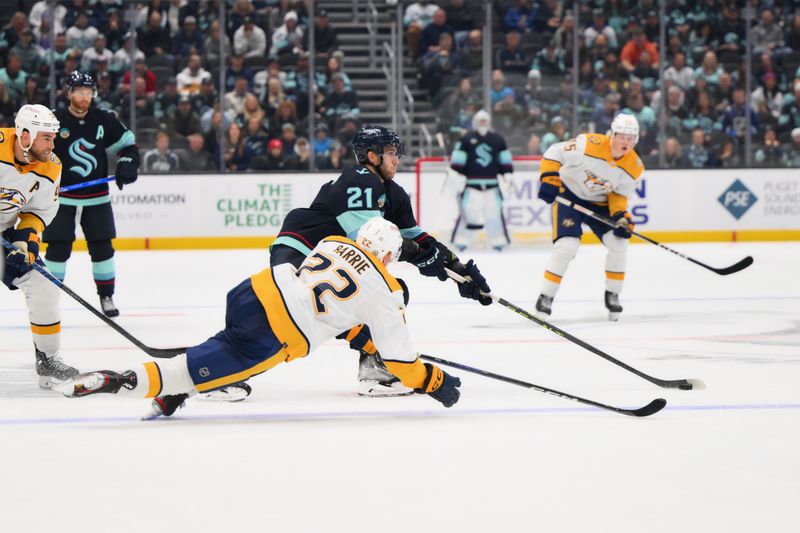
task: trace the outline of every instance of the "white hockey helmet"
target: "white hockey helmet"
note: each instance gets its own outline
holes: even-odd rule
[[[639,141],[639,125],[637,119],[633,115],[626,113],[619,113],[614,118],[611,124],[610,129],[612,135],[616,133],[634,135],[634,145]]]
[[[488,112],[482,109],[474,113],[472,120],[472,126],[473,130],[478,132],[481,135],[485,135],[491,128],[491,118]]]
[[[381,217],[373,217],[364,224],[359,230],[356,239],[356,243],[376,257],[381,262],[388,252],[392,252],[392,257],[391,262],[396,261],[400,255],[402,244],[402,238],[399,230],[397,226],[391,222]]]
[[[21,107],[16,116],[15,121],[15,131],[17,139],[20,139],[24,130],[29,131],[32,145],[36,137],[39,132],[58,133],[61,124],[52,111],[43,105],[37,104],[29,104]]]

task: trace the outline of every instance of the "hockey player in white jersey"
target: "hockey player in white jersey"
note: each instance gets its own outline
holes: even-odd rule
[[[210,391],[241,381],[268,370],[280,363],[306,356],[326,341],[358,324],[366,324],[388,370],[416,392],[429,395],[448,408],[458,401],[460,380],[427,363],[423,364],[412,344],[404,318],[405,307],[402,286],[385,268],[399,257],[402,241],[399,228],[384,218],[374,217],[361,226],[355,242],[344,237],[332,236],[323,239],[308,255],[299,268],[287,263],[266,269],[246,280],[228,293],[225,329],[198,346],[188,349],[186,354],[171,359],[145,363],[137,368],[120,373],[104,370],[83,374],[58,387],[68,396],[123,392],[153,399],[154,415],[171,415],[190,394]]]
[[[627,250],[633,226],[628,209],[628,198],[634,191],[637,181],[645,169],[634,149],[639,137],[639,124],[633,115],[621,113],[613,119],[610,134],[583,134],[574,139],[552,145],[544,154],[540,166],[540,187],[537,197],[552,205],[553,250],[546,266],[541,292],[536,304],[536,312],[541,319],[551,315],[552,303],[570,262],[576,255],[582,233],[581,225],[586,224],[608,249],[605,267],[605,304],[611,320],[617,320],[622,310],[619,300],[626,269]],[[616,222],[612,228],[555,201],[558,194]]]
[[[0,257],[0,279],[11,290],[21,289],[25,296],[35,351],[37,373],[41,388],[49,388],[54,384],[78,375],[78,370],[63,363],[59,356],[61,327],[59,304],[59,289],[44,277],[32,270],[32,264],[39,260],[39,245],[42,232],[54,217],[58,208],[58,194],[62,164],[53,151],[55,137],[59,129],[59,121],[49,109],[41,105],[25,105],[18,111],[15,121],[15,128],[0,128],[0,231],[4,239],[15,246],[14,251],[3,247]]]

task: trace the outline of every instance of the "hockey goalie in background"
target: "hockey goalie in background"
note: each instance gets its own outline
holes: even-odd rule
[[[473,130],[457,142],[451,157],[451,168],[466,177],[465,187],[461,195],[459,216],[456,222],[452,238],[453,245],[462,251],[471,245],[476,232],[485,228],[489,245],[501,252],[510,242],[503,212],[503,194],[500,186],[499,175],[509,174],[513,171],[512,156],[503,138],[495,132],[491,131],[491,119],[487,111],[481,110],[473,115],[472,124]]]
[[[550,146],[544,154],[540,166],[540,185],[538,197],[553,206],[552,220],[553,228],[553,249],[546,266],[541,292],[536,304],[537,315],[544,319],[550,316],[553,300],[570,263],[576,255],[582,233],[582,224],[586,224],[607,248],[605,271],[605,304],[611,320],[617,320],[622,310],[619,299],[625,277],[628,245],[634,227],[628,209],[628,200],[644,170],[643,164],[634,149],[639,137],[639,124],[633,115],[620,113],[612,121],[610,133],[606,135],[589,133]],[[555,200],[558,195],[615,221],[613,228],[591,218],[568,206],[561,205]]]

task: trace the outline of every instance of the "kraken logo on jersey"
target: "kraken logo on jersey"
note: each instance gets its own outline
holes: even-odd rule
[[[475,151],[477,158],[477,163],[483,167],[487,167],[492,162],[492,158],[491,147],[484,143],[480,143],[475,149]]]
[[[88,152],[97,146],[81,138],[73,142],[70,146],[68,152],[71,158],[80,165],[70,167],[70,170],[85,178],[89,176],[97,166],[97,159]]]
[[[20,209],[26,202],[25,196],[18,190],[0,187],[0,211],[12,211]]]

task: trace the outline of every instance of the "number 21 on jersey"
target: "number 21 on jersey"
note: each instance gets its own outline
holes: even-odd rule
[[[359,209],[361,208],[372,209],[373,205],[372,197],[373,189],[362,189],[359,187],[349,187],[346,191],[348,196],[347,207],[349,209]]]
[[[316,314],[327,314],[328,310],[321,298],[327,293],[329,293],[335,298],[343,301],[351,299],[358,291],[359,285],[345,268],[337,268],[331,271],[338,277],[338,280],[323,280],[310,287],[313,295],[314,306]],[[298,274],[304,270],[310,273],[321,276],[326,274],[333,264],[332,260],[320,253],[316,253],[306,260],[317,261],[316,264],[303,266],[298,270]],[[338,287],[333,283],[340,282]]]

